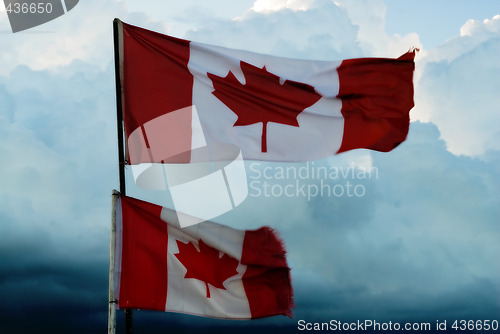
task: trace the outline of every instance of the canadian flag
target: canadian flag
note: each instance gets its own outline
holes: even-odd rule
[[[317,61],[282,58],[203,44],[176,38],[147,30],[118,21],[118,30],[122,107],[127,143],[127,161],[131,164],[173,162],[192,162],[191,152],[197,148],[200,125],[207,143],[232,143],[240,148],[244,159],[276,161],[304,161],[321,158],[356,148],[363,148],[381,151],[390,151],[406,139],[409,126],[409,112],[414,105],[413,94],[414,50],[396,59],[382,58],[364,58],[339,61]],[[181,110],[182,116],[166,120],[165,115]],[[193,117],[193,107],[199,115]],[[218,159],[228,158],[220,155]]]
[[[266,227],[251,231],[238,230],[222,225],[209,222],[181,229],[177,220],[177,214],[171,210],[146,202],[122,195],[116,201],[116,219],[114,283],[114,293],[118,308],[133,308],[162,311],[178,312],[208,317],[239,319],[249,319],[280,315],[291,316],[292,294],[289,271],[282,242],[270,228]]]

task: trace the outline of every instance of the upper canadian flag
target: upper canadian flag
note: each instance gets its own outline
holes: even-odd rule
[[[195,148],[197,124],[201,125],[207,144],[218,142],[230,143],[239,146],[244,159],[278,161],[304,161],[322,158],[352,149],[363,148],[387,152],[398,146],[407,136],[409,125],[409,113],[414,105],[413,94],[414,50],[396,59],[382,58],[366,58],[337,61],[317,61],[282,58],[203,44],[171,37],[117,21],[120,63],[120,76],[123,117],[127,141],[127,161],[131,164],[150,162],[191,162],[190,151]],[[174,123],[161,121],[161,116],[183,109],[186,114]],[[193,117],[191,110],[194,105],[199,117]]]
[[[222,225],[210,222],[184,228],[180,228],[175,211],[125,196],[119,196],[116,207],[116,242],[114,276],[114,289],[118,307],[177,312],[208,317],[235,319],[249,319],[280,315],[291,316],[292,298],[292,290],[284,246],[273,230],[267,227],[249,231],[238,230]]]

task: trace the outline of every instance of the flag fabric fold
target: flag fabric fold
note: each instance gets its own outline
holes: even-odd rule
[[[146,202],[122,195],[118,200],[116,221],[115,282],[115,298],[119,309],[132,308],[183,313],[209,317],[235,319],[251,319],[279,315],[291,316],[292,300],[292,290],[290,280],[290,270],[287,264],[284,245],[273,230],[267,227],[251,231],[242,231],[211,222],[206,222],[195,226],[180,228],[175,211]]]
[[[386,152],[393,149],[406,139],[409,126],[409,113],[413,106],[414,50],[396,58],[364,58],[339,61],[318,61],[283,58],[214,46],[176,38],[119,22],[120,68],[121,93],[126,140],[128,164],[176,162],[192,162],[191,150],[195,150],[199,127],[190,112],[194,105],[199,115],[199,119],[207,144],[219,142],[235,144],[240,148],[244,159],[275,161],[305,161],[322,158],[353,149],[363,148]],[[161,116],[182,109],[186,112],[174,125],[163,125]],[[162,150],[167,141],[169,149]]]

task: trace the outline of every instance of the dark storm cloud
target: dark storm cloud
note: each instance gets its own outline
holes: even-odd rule
[[[107,317],[107,295],[110,210],[110,195],[116,176],[113,166],[113,140],[104,138],[113,134],[114,127],[112,85],[107,89],[106,78],[112,78],[112,71],[104,71],[90,79],[82,72],[68,77],[48,71],[35,71],[22,66],[13,70],[8,80],[0,77],[0,131],[2,138],[0,145],[1,164],[0,169],[0,325],[1,333],[83,333],[106,327]]]
[[[0,296],[2,296],[0,306],[0,327],[4,333],[84,333],[106,325],[107,285],[107,258],[90,256],[84,252],[61,248],[43,232],[32,234],[27,233],[22,237],[6,234],[3,227],[0,245]],[[1,213],[2,226],[22,224]]]

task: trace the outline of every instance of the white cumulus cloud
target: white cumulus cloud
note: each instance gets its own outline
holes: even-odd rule
[[[499,111],[500,97],[497,92],[500,91],[500,63],[495,55],[500,54],[500,16],[496,15],[492,19],[488,19],[481,22],[472,20],[465,23],[461,30],[460,35],[451,39],[435,49],[430,51],[422,61],[422,67],[416,93],[416,108],[412,114],[417,118],[435,123],[439,128],[449,150],[455,154],[463,154],[471,156],[481,156],[490,151],[500,151],[500,115]]]

